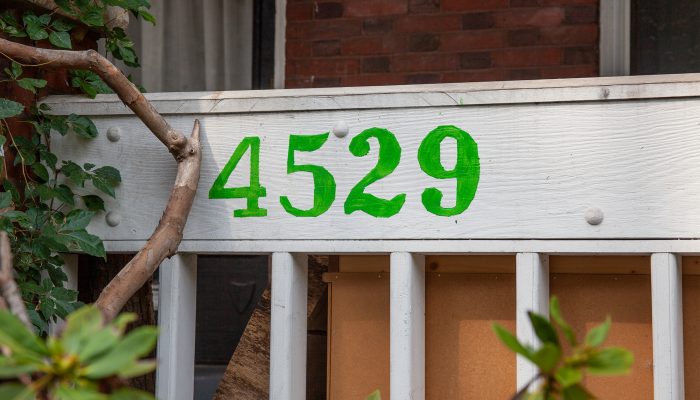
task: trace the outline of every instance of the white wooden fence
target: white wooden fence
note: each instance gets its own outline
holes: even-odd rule
[[[424,399],[425,384],[425,254],[516,254],[517,336],[534,342],[534,334],[523,319],[526,309],[546,313],[549,290],[548,255],[651,254],[654,373],[655,399],[684,399],[681,278],[680,256],[700,253],[700,75],[664,76],[359,88],[198,93],[155,93],[148,96],[177,128],[189,133],[194,117],[202,119],[204,159],[200,187],[179,253],[161,267],[158,397],[162,399],[192,399],[197,254],[271,254],[272,271],[271,352],[270,398],[296,400],[305,399],[307,254],[390,254],[390,383],[392,399]],[[94,100],[58,96],[46,101],[57,114],[79,113],[92,116],[103,135],[87,144],[68,137],[53,144],[61,155],[73,160],[118,166],[124,178],[115,200],[106,201],[110,218],[94,222],[90,229],[104,238],[109,252],[137,251],[157,223],[175,173],[174,163],[143,125],[114,96],[99,96]],[[421,155],[420,144],[437,126],[454,126],[469,134],[478,147],[480,171],[476,195],[465,211],[437,215],[426,203],[424,189],[435,187],[444,194],[437,204],[449,209],[465,191],[424,164],[438,160],[449,173],[464,142],[445,140],[435,153]],[[369,155],[348,151],[351,140],[366,129],[386,128],[400,145],[400,162],[366,191],[385,201],[405,193],[405,203],[393,214],[374,218],[371,207],[347,213],[350,190],[377,162],[377,141],[369,141]],[[259,148],[251,138],[230,178],[221,172],[246,137],[259,137]],[[317,135],[320,147],[291,150],[290,135]],[[247,194],[212,195],[215,179],[223,175],[223,187],[243,187]],[[520,386],[535,374],[531,366],[517,359],[517,381]],[[327,174],[307,169],[297,175],[295,168],[303,165],[322,166]],[[283,205],[284,196],[295,210],[316,216],[300,216]],[[257,217],[232,217],[233,210],[254,213]],[[336,181],[330,197],[328,174]],[[476,163],[464,166],[473,173]]]

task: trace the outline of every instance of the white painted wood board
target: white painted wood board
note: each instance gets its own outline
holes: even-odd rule
[[[192,94],[155,94],[156,104],[179,104],[176,109],[166,107],[171,124],[188,133],[195,117],[203,121],[203,165],[199,191],[186,230],[183,246],[193,251],[207,248],[207,241],[265,241],[264,252],[289,249],[274,246],[275,241],[413,240],[508,240],[512,239],[603,240],[694,239],[700,237],[700,134],[700,86],[697,74],[661,78],[638,77],[551,81],[502,83],[384,88],[347,88],[322,91],[284,90],[272,92],[217,93],[208,96],[228,99],[228,109],[208,108]],[[113,228],[100,219],[89,228],[109,242],[137,243],[146,239],[157,223],[174,178],[175,162],[138,119],[119,111],[120,104],[104,96],[93,101],[52,98],[48,101],[60,113],[89,111],[102,134],[91,143],[73,139],[55,140],[53,146],[63,156],[77,161],[118,166],[125,182],[117,189],[117,201],[109,200],[106,208],[121,215],[121,224]],[[470,133],[478,146],[481,163],[480,181],[474,200],[465,212],[453,217],[440,217],[427,212],[421,202],[422,189],[434,186],[444,191],[446,205],[454,204],[454,180],[437,180],[420,171],[416,152],[423,137],[439,125],[454,125]],[[401,163],[392,174],[368,187],[368,192],[387,199],[404,192],[407,200],[399,214],[389,218],[377,218],[358,212],[346,216],[342,207],[349,190],[376,164],[376,141],[372,141],[369,156],[355,157],[347,150],[350,139],[366,128],[383,127],[394,133],[402,147]],[[222,200],[206,198],[211,185],[243,137],[261,137],[260,176],[268,194],[259,203],[269,211],[267,217],[233,218],[233,208],[244,208],[245,199]],[[348,123],[350,134],[342,139],[332,135],[316,153],[296,152],[297,162],[322,165],[335,176],[338,196],[328,212],[316,218],[293,217],[283,210],[278,197],[286,194],[298,208],[312,203],[312,180],[309,173],[286,174],[287,148],[290,134],[317,134],[330,131],[339,121]],[[594,206],[604,211],[603,223],[594,227],[584,220],[585,211]],[[230,187],[247,181],[247,154],[232,175]],[[454,163],[454,144],[447,138],[442,147],[442,158],[447,168]],[[103,133],[110,127],[120,128],[122,140],[110,143]],[[473,94],[468,102],[434,100],[443,95],[453,99],[453,93]],[[258,110],[260,102],[268,104],[262,111],[244,111],[239,107],[251,98],[258,99],[248,108]],[[514,251],[532,251],[515,246]]]

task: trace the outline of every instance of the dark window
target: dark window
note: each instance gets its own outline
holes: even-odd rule
[[[671,0],[667,1],[651,0],[636,0],[632,2],[631,55],[631,75],[685,73],[700,72],[700,0]]]

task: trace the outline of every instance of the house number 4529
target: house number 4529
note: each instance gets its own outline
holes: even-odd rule
[[[438,179],[455,179],[456,197],[454,204],[444,204],[442,191],[434,187],[425,188],[422,193],[422,203],[427,211],[439,216],[452,216],[460,214],[468,208],[476,193],[480,175],[480,165],[477,144],[468,133],[454,126],[439,126],[426,135],[419,147],[417,157],[421,170],[429,176]],[[406,200],[406,193],[397,194],[388,200],[365,192],[370,185],[390,175],[399,165],[402,151],[396,136],[388,130],[380,128],[369,128],[350,140],[349,152],[356,157],[363,157],[369,154],[371,137],[378,142],[378,162],[350,191],[344,203],[345,214],[361,211],[378,218],[387,218],[399,213]],[[233,210],[234,217],[261,217],[267,215],[267,209],[260,207],[259,199],[266,196],[266,188],[261,186],[259,169],[260,137],[246,137],[239,144],[209,190],[209,199],[229,199],[246,198],[246,208]],[[289,198],[283,194],[278,200],[287,213],[299,217],[316,217],[326,212],[336,200],[336,183],[332,174],[323,166],[311,164],[296,164],[295,159],[296,152],[312,152],[320,149],[328,139],[329,133],[314,135],[290,135],[287,160],[287,174],[302,172],[311,173],[313,178],[313,207],[303,209],[294,206]],[[225,185],[241,158],[250,149],[250,173],[248,186],[230,188]],[[447,170],[441,162],[441,143],[448,136],[456,141],[457,155],[454,168]]]

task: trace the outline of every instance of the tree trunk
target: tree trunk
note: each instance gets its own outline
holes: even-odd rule
[[[95,302],[104,288],[122,268],[126,264],[133,258],[133,254],[109,254],[106,262],[100,258],[84,255],[79,256],[78,284],[79,300],[87,304]],[[129,329],[144,325],[157,325],[154,307],[151,286],[152,279],[150,279],[125,305],[123,312],[132,312],[138,314],[138,320]],[[155,372],[129,380],[130,384],[135,387],[155,394]],[[155,357],[154,353],[149,357]]]

